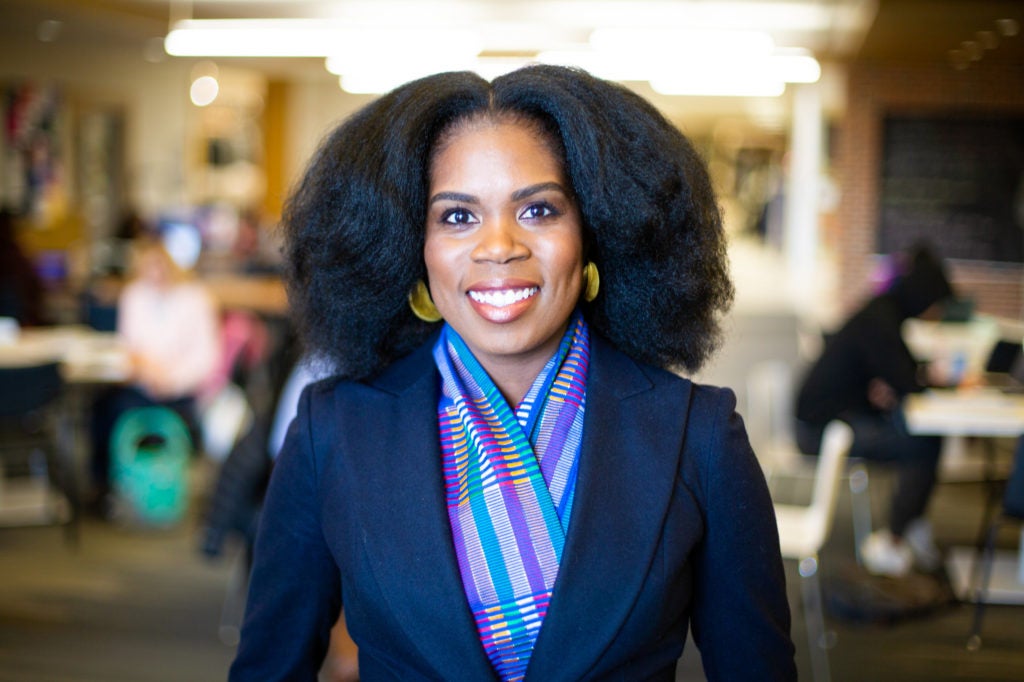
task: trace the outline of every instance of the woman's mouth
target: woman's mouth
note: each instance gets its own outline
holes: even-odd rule
[[[538,287],[528,287],[524,288],[499,290],[475,291],[469,291],[468,294],[473,301],[494,307],[503,308],[533,296],[539,291]]]
[[[539,286],[478,289],[468,290],[467,295],[474,310],[483,318],[493,323],[505,323],[513,321],[526,311],[532,304],[539,291]]]

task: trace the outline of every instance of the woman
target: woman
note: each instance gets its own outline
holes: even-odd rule
[[[324,142],[283,217],[293,303],[310,346],[331,360],[341,376],[308,387],[275,468],[260,528],[248,606],[232,680],[314,679],[342,604],[364,680],[672,679],[690,624],[710,679],[796,679],[783,575],[770,499],[728,391],[696,386],[658,367],[697,368],[713,349],[717,315],[731,302],[720,219],[704,166],[685,138],[643,100],[621,87],[561,67],[529,67],[488,82],[470,73],[441,74],[408,84],[366,106]]]
[[[198,392],[215,371],[221,351],[217,306],[206,288],[178,266],[161,243],[153,238],[142,238],[134,252],[134,277],[123,289],[118,300],[117,337],[131,358],[129,385],[113,388],[98,399],[93,410],[93,472],[97,506],[101,513],[107,514],[110,460],[110,439],[118,417],[132,408],[159,405],[174,409],[189,426],[195,442],[198,434],[195,398]]]

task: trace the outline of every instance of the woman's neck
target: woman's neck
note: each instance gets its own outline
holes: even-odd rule
[[[508,358],[477,358],[481,365],[501,393],[512,410],[516,409],[550,358],[550,354],[544,357],[524,359],[520,357]]]

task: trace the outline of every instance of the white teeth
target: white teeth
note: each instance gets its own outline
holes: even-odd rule
[[[514,289],[495,291],[469,291],[470,298],[479,303],[482,303],[494,307],[505,307],[532,296],[538,291],[538,287],[531,287],[522,289]]]

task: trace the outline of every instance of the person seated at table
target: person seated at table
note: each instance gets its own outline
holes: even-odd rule
[[[195,444],[199,442],[195,395],[215,370],[220,356],[221,347],[216,304],[204,286],[179,267],[159,241],[148,237],[140,242],[134,255],[134,277],[124,288],[118,300],[117,335],[131,358],[130,381],[125,385],[116,387],[103,394],[94,405],[92,431],[92,473],[98,506],[104,510],[109,489],[110,441],[117,418],[131,408],[155,405],[167,406],[177,412],[189,427]]]
[[[20,326],[33,326],[45,323],[44,296],[44,287],[30,260],[16,238],[14,216],[8,209],[0,208],[0,316],[15,319]]]
[[[907,253],[903,267],[885,291],[872,298],[827,340],[822,354],[805,375],[796,400],[796,434],[799,447],[806,454],[817,454],[824,426],[832,419],[841,419],[851,426],[855,436],[849,456],[893,463],[896,469],[896,484],[891,501],[888,527],[874,532],[859,547],[865,567],[871,573],[898,577],[908,574],[915,564],[922,570],[935,570],[942,557],[933,540],[930,526],[924,514],[935,483],[942,438],[908,434],[900,403],[905,394],[922,391],[931,382],[927,370],[912,354],[901,336],[902,322],[911,317],[933,318],[940,303],[952,296],[952,289],[940,260],[927,246],[917,245]]]

